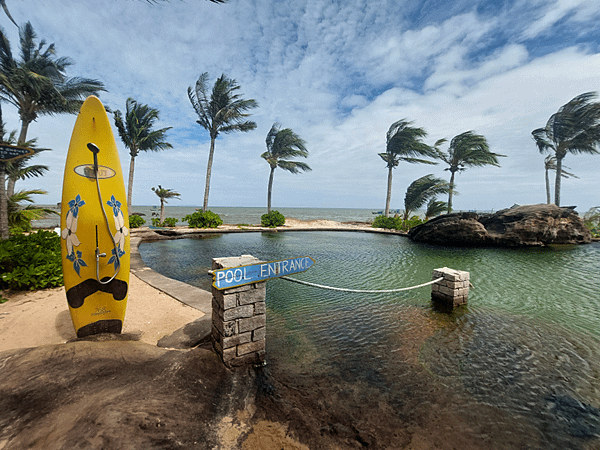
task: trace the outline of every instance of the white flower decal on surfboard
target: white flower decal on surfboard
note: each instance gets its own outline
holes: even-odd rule
[[[121,210],[121,203],[112,195],[110,200],[106,203],[113,208],[113,212],[116,232],[114,236],[114,239],[118,249],[118,255],[114,248],[112,251],[112,255],[109,260],[109,264],[114,264],[116,269],[119,264],[119,260],[125,253],[124,249],[125,245],[125,239],[129,232],[125,224],[123,213]]]

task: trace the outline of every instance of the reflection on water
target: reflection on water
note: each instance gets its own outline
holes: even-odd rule
[[[351,294],[322,290],[272,279],[267,286],[268,321],[267,356],[272,371],[293,378],[295,383],[309,387],[318,376],[335,376],[352,386],[345,395],[368,392],[397,416],[427,414],[430,408],[449,408],[473,421],[472,432],[483,439],[489,432],[493,442],[517,442],[530,448],[598,448],[600,437],[600,275],[600,244],[550,249],[456,249],[415,244],[402,237],[360,233],[305,232],[228,235],[199,240],[183,240],[143,244],[140,249],[144,262],[164,274],[207,289],[211,280],[206,274],[212,257],[251,254],[266,261],[308,254],[317,261],[312,269],[295,277],[320,284],[359,289],[386,289],[416,285],[430,280],[433,268],[446,266],[470,272],[473,285],[468,306],[446,313],[431,306],[429,287],[398,294]],[[415,405],[406,399],[411,396],[421,396]]]

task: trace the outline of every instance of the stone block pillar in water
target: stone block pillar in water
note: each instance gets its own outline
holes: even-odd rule
[[[444,268],[434,269],[432,280],[444,277],[441,281],[432,285],[432,299],[439,301],[449,306],[454,307],[467,304],[469,289],[469,284],[470,276],[469,272],[456,270],[445,267]]]
[[[212,336],[215,349],[227,367],[231,368],[249,364],[260,364],[265,362],[266,311],[265,299],[266,295],[266,281],[223,290],[217,290],[213,285],[212,290]],[[250,255],[244,255],[240,257],[215,258],[211,261],[213,270],[259,263],[258,259]]]

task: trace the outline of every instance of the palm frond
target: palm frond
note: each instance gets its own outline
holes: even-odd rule
[[[308,152],[304,140],[292,130],[288,128],[282,129],[278,123],[274,123],[268,133],[265,141],[267,146],[267,151],[262,154],[263,159],[267,160],[272,168],[279,167],[292,173],[298,173],[301,171],[308,171],[312,170],[306,163],[295,161],[290,161],[289,158],[308,158]]]
[[[405,215],[420,208],[428,202],[431,198],[441,194],[448,194],[450,191],[450,185],[444,180],[433,176],[433,174],[428,174],[412,182],[407,189],[404,200],[405,210]]]
[[[444,201],[440,201],[433,197],[429,201],[427,205],[425,216],[426,221],[433,217],[435,217],[445,212],[448,207],[448,203]]]
[[[126,147],[130,150],[130,154],[134,157],[141,151],[160,151],[172,148],[172,145],[166,141],[166,132],[173,127],[167,127],[155,130],[153,128],[155,122],[159,120],[159,111],[137,101],[130,97],[126,101],[126,108],[125,117],[118,109],[113,112],[114,122],[120,137]]]
[[[207,84],[209,75],[205,72],[197,80],[194,88],[188,87],[188,97],[198,117],[197,123],[209,132],[211,138],[215,139],[220,133],[245,132],[250,131],[256,128],[256,123],[245,119],[251,114],[245,112],[258,106],[257,102],[252,99],[242,99],[238,92],[240,88],[234,79],[229,79],[223,74],[217,79],[210,92]]]
[[[0,4],[2,7],[4,11],[7,16],[11,21],[14,25],[18,27],[18,25],[12,17],[7,7],[6,2],[5,0],[0,0]]]
[[[161,188],[163,187],[159,184],[157,188],[153,187],[151,188],[154,193],[165,203],[167,203],[167,199],[172,198],[179,198],[181,194],[171,189]]]

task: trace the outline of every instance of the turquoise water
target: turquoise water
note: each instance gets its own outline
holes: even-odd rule
[[[445,266],[470,272],[472,285],[468,305],[449,313],[430,303],[430,286],[399,294],[352,294],[323,290],[280,280],[267,282],[267,356],[270,369],[308,389],[320,377],[333,377],[345,381],[349,393],[366,392],[401,415],[407,406],[406,398],[397,395],[410,387],[410,396],[428,398],[411,406],[410,415],[427,414],[423,405],[440,404],[442,408],[475,414],[474,421],[482,428],[493,427],[496,441],[530,435],[529,448],[584,448],[600,438],[600,244],[544,249],[457,249],[416,244],[404,237],[366,233],[336,232],[281,232],[221,235],[208,238],[143,243],[139,248],[144,262],[165,275],[208,289],[211,279],[206,275],[212,257],[250,254],[267,261],[309,254],[317,263],[308,271],[293,277],[320,284],[357,289],[389,289],[416,285],[431,280],[432,269]]]

